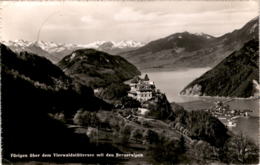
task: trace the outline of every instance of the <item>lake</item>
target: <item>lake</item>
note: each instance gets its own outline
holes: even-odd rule
[[[179,92],[194,79],[197,78],[210,69],[211,68],[195,68],[197,69],[192,69],[181,71],[173,71],[155,72],[151,72],[143,73],[142,76],[146,75],[147,73],[151,81],[154,81],[157,89],[160,89],[160,91],[166,94],[167,98],[170,102],[174,101],[175,102],[186,102],[195,100],[198,98],[192,97],[187,97],[179,95]]]
[[[245,118],[241,118],[237,119],[237,126],[231,129],[234,133],[243,132],[255,141],[258,142],[259,132],[259,99],[232,99],[232,101],[228,101],[231,99],[220,98],[189,96],[183,96],[179,95],[180,91],[184,88],[191,82],[203,74],[211,68],[194,68],[196,69],[191,69],[180,71],[182,70],[174,71],[150,72],[143,73],[142,76],[146,75],[147,73],[151,81],[154,81],[157,89],[160,89],[161,92],[165,93],[169,101],[170,102],[174,102],[182,104],[186,102],[202,101],[207,102],[214,102],[218,100],[227,101],[231,108],[236,109],[248,109],[253,110],[253,113],[249,114],[253,117]]]

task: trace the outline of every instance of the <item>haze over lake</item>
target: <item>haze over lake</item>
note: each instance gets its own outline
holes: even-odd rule
[[[169,102],[186,102],[196,100],[198,99],[193,97],[188,97],[179,95],[180,91],[191,82],[195,79],[199,77],[207,71],[211,69],[211,68],[207,67],[209,68],[200,68],[181,70],[173,71],[153,72],[149,72],[143,73],[142,77],[143,75],[147,73],[150,79],[150,80],[155,82],[156,88],[161,90],[161,92],[165,93]]]

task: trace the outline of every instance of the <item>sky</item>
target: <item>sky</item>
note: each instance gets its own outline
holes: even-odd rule
[[[39,40],[63,43],[69,43],[84,44],[100,40],[109,41],[134,40],[142,42],[148,42],[156,39],[165,37],[174,33],[187,31],[193,33],[206,33],[215,36],[220,36],[224,34],[240,28],[249,21],[259,15],[259,3],[257,0],[221,1],[172,1],[167,1],[75,1],[58,1],[54,2],[46,1],[40,1],[36,2],[30,1],[19,2],[9,1],[4,1],[0,2],[1,9],[0,14],[2,18],[0,23],[1,27],[1,40],[17,40],[21,39],[31,41],[35,41]]]

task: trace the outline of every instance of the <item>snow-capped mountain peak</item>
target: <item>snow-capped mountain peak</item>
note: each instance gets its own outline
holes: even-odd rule
[[[82,45],[81,44],[82,47],[89,48],[99,48],[99,47],[107,42],[110,42],[108,41],[96,41],[88,44]]]
[[[23,40],[21,39],[17,40],[11,41],[1,41],[2,43],[8,46],[14,46],[27,47],[32,44],[32,42]]]
[[[122,48],[129,47],[133,47],[134,48],[144,46],[144,43],[139,42],[131,40],[125,40],[123,41],[116,42],[112,43],[114,44],[114,47]]]
[[[106,46],[112,48],[136,48],[140,47],[144,45],[144,43],[139,42],[131,40],[125,40],[121,41],[117,41],[119,42],[111,41],[98,41],[94,42],[84,45],[82,45],[83,47],[88,48],[98,48],[102,46]]]
[[[206,34],[202,32],[198,33],[194,33],[194,35],[205,37],[208,39],[214,38],[213,37],[213,36]]]

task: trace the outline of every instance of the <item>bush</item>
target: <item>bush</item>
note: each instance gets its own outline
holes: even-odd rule
[[[212,145],[219,147],[223,146],[226,140],[228,139],[229,135],[227,135],[227,130],[223,123],[222,123],[216,118],[212,116],[208,113],[203,111],[192,111],[189,115],[186,122],[187,124],[188,122],[187,127],[189,129],[190,133],[190,135],[192,138],[206,141]]]
[[[143,136],[146,141],[150,144],[153,144],[158,142],[159,141],[159,137],[158,133],[150,129],[148,129],[144,132]]]
[[[141,106],[141,103],[138,101],[130,97],[126,96],[127,97],[123,97],[121,100],[122,104],[124,107],[125,108],[137,108]]]
[[[148,116],[150,116],[154,118],[162,120],[169,119],[174,119],[174,114],[172,110],[171,106],[167,99],[167,97],[163,94],[157,94],[152,100],[148,101],[148,109],[151,111],[148,114]]]
[[[52,113],[48,114],[53,118],[62,122],[65,123],[66,121],[64,113],[61,112],[61,113],[50,114]]]
[[[209,143],[214,146],[218,147],[222,147],[227,139],[230,137],[227,133],[227,129],[224,125],[224,124],[219,121],[216,117],[211,116],[208,112],[202,111],[196,111],[188,112],[183,110],[179,110],[175,112],[176,116],[174,122],[176,128],[179,124],[179,126],[183,127],[183,129],[187,130],[190,137],[194,139],[201,140],[203,140]]]
[[[221,160],[228,163],[251,164],[258,164],[259,162],[259,157],[258,152],[259,154],[259,149],[257,145],[253,143],[250,139],[241,133],[241,134],[233,136],[226,142],[223,150],[222,151],[224,155],[224,160]]]
[[[133,127],[131,125],[127,124],[125,126],[120,129],[120,134],[123,135],[130,136],[131,135],[131,131]]]
[[[96,113],[94,112],[85,111],[81,109],[82,110],[78,110],[76,114],[74,116],[73,120],[74,124],[80,125],[83,126],[87,126],[96,127],[98,126],[100,122],[97,116],[96,117]]]
[[[140,129],[137,128],[135,129],[131,132],[131,136],[134,140],[135,138],[135,141],[139,141],[137,140],[140,139],[143,137],[142,132]]]
[[[123,83],[113,83],[109,85],[104,88],[104,89],[100,94],[101,97],[105,99],[112,100],[118,100],[123,97],[127,96],[127,93],[130,89],[129,85],[127,85]]]
[[[191,149],[188,152],[189,156],[192,157],[193,161],[195,160],[197,163],[204,164],[208,164],[214,160],[216,156],[215,153],[215,148],[208,143],[203,141],[198,141],[196,144],[192,145]]]
[[[184,145],[183,141],[179,140],[171,139],[169,139],[161,138],[156,145],[152,146],[150,146],[149,150],[151,150],[152,157],[158,162],[165,164],[173,164],[178,163],[184,158],[181,158],[183,155],[185,151],[183,150],[184,146]]]

